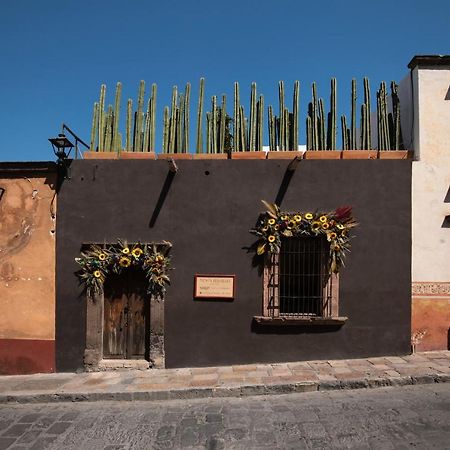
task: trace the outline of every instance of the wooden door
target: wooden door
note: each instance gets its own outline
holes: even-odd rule
[[[146,294],[146,283],[145,275],[140,271],[129,269],[120,274],[109,276],[105,283],[104,292],[104,322],[103,345],[103,356],[107,359],[145,359],[149,353],[149,301]]]

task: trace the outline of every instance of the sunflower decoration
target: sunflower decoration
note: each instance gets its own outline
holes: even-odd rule
[[[283,238],[306,236],[325,237],[330,246],[330,272],[337,273],[344,264],[345,254],[350,251],[350,230],[358,225],[352,216],[352,208],[348,206],[338,208],[334,211],[328,213],[313,211],[289,213],[280,211],[276,204],[271,204],[263,200],[267,211],[261,215],[255,227],[249,231],[259,237],[256,246],[257,255],[276,254],[280,252],[281,243]]]
[[[75,258],[76,262],[80,265],[80,269],[77,273],[81,282],[85,284],[86,289],[89,296],[102,292],[104,283],[108,274],[113,273],[119,274],[130,267],[134,267],[143,269],[148,280],[148,293],[154,296],[161,297],[164,293],[167,285],[171,283],[168,275],[171,259],[169,255],[172,245],[165,241],[161,244],[141,244],[140,242],[130,245],[125,241],[119,240],[116,245],[105,245],[101,247],[97,245],[91,245],[87,249],[82,251],[79,258]]]

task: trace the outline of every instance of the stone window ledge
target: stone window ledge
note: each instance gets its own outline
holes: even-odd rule
[[[279,326],[341,326],[345,324],[348,319],[348,317],[279,317],[254,316],[253,319],[258,325]]]

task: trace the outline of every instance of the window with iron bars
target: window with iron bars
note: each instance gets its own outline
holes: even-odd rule
[[[271,255],[269,260],[264,269],[264,300],[263,313],[264,317],[281,318],[329,318],[338,316],[338,276],[330,273],[330,249],[329,244],[324,236],[312,237],[287,237],[282,239],[280,253],[275,255]]]

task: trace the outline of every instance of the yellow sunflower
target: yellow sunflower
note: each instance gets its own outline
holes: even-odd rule
[[[282,217],[281,215],[281,220],[285,220],[283,221],[288,220],[288,216],[287,215],[283,215]]]
[[[267,232],[268,231],[268,227],[263,227],[262,230],[263,232]]]
[[[268,220],[268,224],[270,225],[274,225],[276,221],[274,221],[276,220],[272,218]]]
[[[321,223],[317,221],[316,221],[312,223],[311,228],[314,231],[318,231],[321,227]]]
[[[343,230],[345,228],[344,225],[338,223],[337,225],[336,223],[336,227],[340,230]]]
[[[331,232],[330,234],[329,232],[329,239],[332,240],[336,239],[337,235],[335,232]]]
[[[139,258],[142,255],[143,251],[141,248],[137,247],[136,248],[132,250],[132,254],[135,258]]]
[[[304,217],[305,217],[305,219],[309,220],[313,219],[313,214],[311,213],[306,213]]]
[[[292,220],[290,221],[289,222],[287,228],[290,229],[291,229],[296,226],[296,222]]]
[[[326,222],[324,223],[322,223],[322,229],[328,230],[327,229],[329,228],[329,224]]]
[[[295,223],[296,222],[301,222],[302,218],[301,215],[298,214],[294,216]]]
[[[271,243],[272,243],[276,240],[275,236],[272,235],[268,237],[268,241]]]
[[[119,265],[122,267],[129,267],[131,264],[131,260],[127,257],[121,257],[119,261]]]
[[[101,261],[105,261],[107,257],[105,253],[101,253],[98,255],[98,259]]]
[[[321,221],[319,222],[326,223],[327,221],[327,217],[325,215],[321,215],[323,216],[320,216],[319,220]]]
[[[274,230],[279,230],[279,225],[278,224],[274,226]]]
[[[100,278],[101,276],[101,272],[99,270],[95,270],[93,274],[95,278]]]
[[[127,247],[126,247],[122,249],[122,253],[124,254],[128,254],[130,253],[130,249]]]
[[[333,249],[335,252],[336,250],[336,252],[341,250],[341,247],[339,245],[335,245]]]

